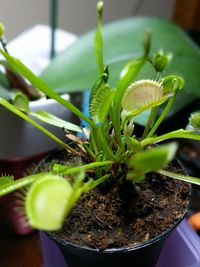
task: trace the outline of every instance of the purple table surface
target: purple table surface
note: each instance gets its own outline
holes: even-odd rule
[[[200,238],[187,222],[185,219],[179,226],[170,237],[169,237],[165,243],[162,251],[158,261],[156,267],[200,267]],[[57,266],[62,267],[68,267],[58,247],[41,232],[40,234],[41,240],[44,267],[53,267]],[[45,245],[45,251],[43,248]]]

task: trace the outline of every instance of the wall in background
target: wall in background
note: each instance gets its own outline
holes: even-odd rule
[[[39,23],[48,24],[49,22],[49,0],[15,0],[17,1],[9,0],[0,0],[0,20],[6,25],[6,36],[9,41],[25,30],[36,24],[41,24]],[[175,3],[175,0],[110,0],[104,0],[105,5],[104,22],[111,21],[122,18],[135,15],[150,15],[162,17],[169,19],[172,17]],[[97,0],[58,0],[59,8],[59,27],[67,31],[73,32],[78,35],[96,26],[96,17],[95,8]]]

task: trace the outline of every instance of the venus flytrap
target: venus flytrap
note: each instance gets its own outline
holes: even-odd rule
[[[156,131],[168,114],[178,93],[182,88],[184,84],[183,78],[173,75],[164,78],[163,72],[172,57],[159,51],[152,59],[150,55],[150,33],[146,35],[143,55],[127,63],[121,73],[115,89],[109,85],[109,67],[103,64],[103,54],[101,25],[103,5],[100,1],[97,6],[98,16],[98,24],[95,39],[96,56],[99,73],[99,77],[91,89],[89,101],[89,118],[72,104],[61,97],[39,78],[37,77],[21,62],[2,50],[0,52],[5,59],[10,68],[21,75],[42,92],[64,106],[84,121],[89,124],[89,129],[71,124],[42,111],[37,113],[29,113],[28,108],[21,110],[1,98],[0,104],[23,119],[30,123],[55,141],[65,149],[69,159],[65,164],[54,163],[49,171],[25,177],[15,181],[9,178],[6,184],[4,178],[0,179],[0,196],[28,185],[30,188],[25,199],[25,209],[30,224],[34,227],[46,230],[56,230],[61,228],[63,222],[82,195],[98,186],[103,186],[110,183],[122,183],[122,181],[128,180],[135,184],[145,181],[146,174],[153,172],[161,173],[167,176],[200,185],[200,179],[170,172],[165,169],[175,156],[177,148],[177,144],[173,142],[161,145],[160,142],[181,138],[200,140],[200,136],[195,132],[199,127],[199,114],[191,115],[190,124],[195,128],[191,130],[180,129],[160,136],[156,135]],[[62,142],[33,119],[35,118],[49,124],[66,129],[68,139],[73,141],[73,145]],[[155,81],[147,79],[141,80],[136,80],[138,74],[146,62],[150,62],[158,73],[158,79]],[[149,117],[142,136],[137,136],[135,129],[135,118],[146,110],[150,110]],[[77,137],[74,133],[80,133]]]

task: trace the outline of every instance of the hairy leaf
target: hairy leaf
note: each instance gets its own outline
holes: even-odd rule
[[[164,95],[163,93],[163,89],[161,84],[151,80],[140,80],[130,85],[127,89],[122,100],[122,106],[125,111],[128,115],[137,115],[137,114],[142,112],[147,109],[157,106],[163,103],[170,95]]]
[[[106,84],[107,81],[109,76],[108,69],[107,67],[104,71],[104,73],[100,75],[99,79],[96,81],[92,88],[90,92],[89,101],[90,104],[93,98],[96,94],[98,90],[100,90],[101,87]]]
[[[56,230],[60,229],[62,225],[66,215],[66,209],[68,205],[69,200],[73,191],[71,186],[67,180],[58,176],[49,174],[45,178],[45,176],[34,183],[33,184],[27,194],[25,205],[27,215],[30,225],[36,228],[47,230]]]
[[[130,85],[127,89],[124,95],[122,102],[122,107],[127,111],[131,111],[145,106],[149,106],[150,104],[159,100],[163,97],[162,88],[161,84],[151,80],[140,80]]]
[[[10,176],[9,180],[11,181],[1,184],[0,185],[0,196],[3,196],[7,194],[15,191],[21,188],[31,184],[32,183],[36,180],[41,178],[45,176],[45,173],[41,173],[43,174],[37,174],[29,176],[16,180],[13,180]]]
[[[114,90],[107,84],[103,84],[103,86],[98,88],[98,89],[92,99],[92,100],[89,105],[89,110],[90,118],[91,118],[97,123],[103,123],[109,111],[114,95]]]

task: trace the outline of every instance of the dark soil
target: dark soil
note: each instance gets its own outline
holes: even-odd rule
[[[189,185],[182,182],[153,173],[149,175],[144,183],[136,184],[127,181],[120,184],[115,184],[108,189],[104,188],[98,188],[88,193],[84,194],[79,202],[74,208],[71,214],[67,219],[62,230],[55,234],[63,239],[89,247],[102,249],[124,247],[132,246],[156,237],[183,217],[188,205],[188,199]],[[180,165],[176,162],[169,169],[175,172],[182,172]]]

